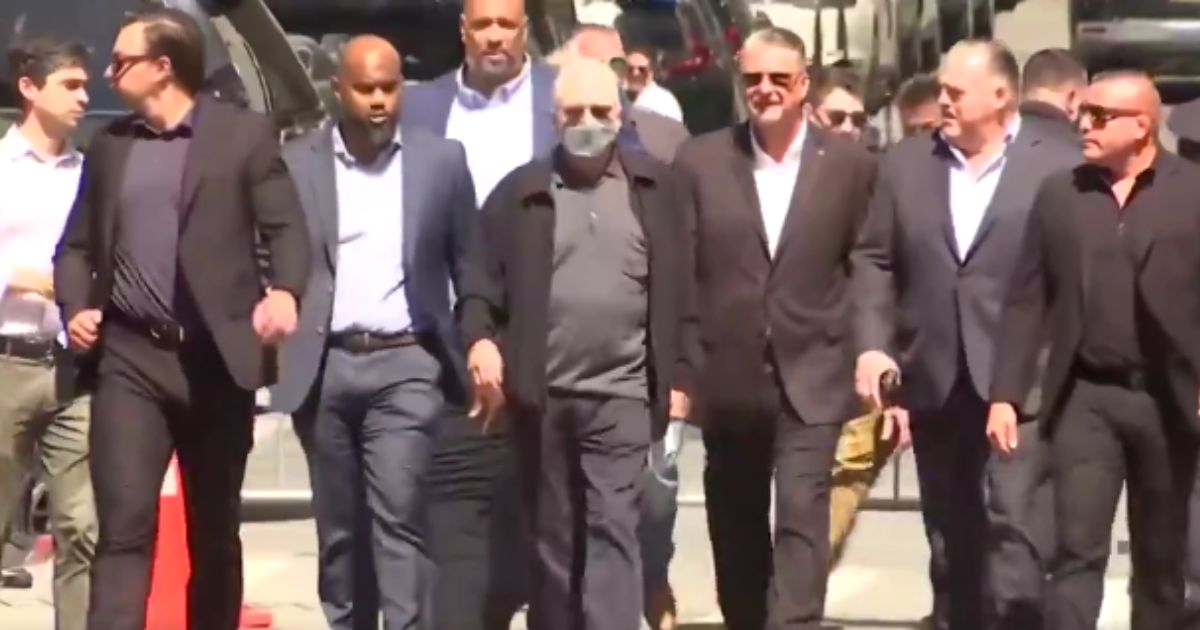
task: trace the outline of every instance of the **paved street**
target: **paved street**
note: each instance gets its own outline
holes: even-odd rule
[[[863,515],[843,563],[831,579],[827,609],[831,624],[862,630],[909,627],[930,609],[930,595],[925,574],[928,556],[919,515],[914,512],[871,512]],[[312,521],[252,522],[243,527],[246,555],[246,591],[248,603],[268,608],[275,616],[275,627],[288,630],[313,630],[325,627],[316,598],[315,534]],[[677,532],[678,554],[671,570],[685,629],[720,628],[720,618],[713,593],[713,576],[700,481],[704,453],[694,434],[682,455],[682,507]],[[307,481],[303,460],[286,420],[275,418],[264,421],[249,472],[247,495],[257,504],[286,505],[306,493]],[[1010,43],[1021,60],[1043,46],[1067,46],[1066,3],[1062,0],[1024,0],[1013,13],[999,16],[998,35]],[[0,628],[7,630],[37,630],[50,628],[50,565],[33,565],[36,581],[34,590],[0,592]],[[1107,630],[1128,629],[1129,605],[1124,590],[1129,571],[1127,558],[1115,555],[1110,565],[1101,627]],[[916,497],[915,477],[910,456],[901,459],[899,470],[899,489],[902,496]],[[893,471],[889,469],[873,495],[882,499],[891,495]],[[1122,517],[1114,533],[1114,543],[1127,537]]]

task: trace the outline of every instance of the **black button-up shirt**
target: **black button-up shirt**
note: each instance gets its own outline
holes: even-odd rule
[[[1138,175],[1124,207],[1119,206],[1116,198],[1110,194],[1105,202],[1091,209],[1089,219],[1082,224],[1086,232],[1082,241],[1088,252],[1087,300],[1084,306],[1084,329],[1078,357],[1089,366],[1101,369],[1137,369],[1144,365],[1144,348],[1140,339],[1141,323],[1144,319],[1137,288],[1137,269],[1131,237],[1135,230],[1140,229],[1148,198],[1146,192],[1153,186],[1159,164],[1157,160],[1152,166]],[[1086,176],[1094,179],[1094,186],[1111,191],[1112,181],[1107,171],[1099,168],[1087,168]]]
[[[157,130],[144,120],[133,123],[131,145],[119,199],[112,305],[128,316],[145,321],[170,322],[179,320],[176,292],[180,219],[183,208],[183,175],[192,134],[193,112],[179,125],[168,131]]]

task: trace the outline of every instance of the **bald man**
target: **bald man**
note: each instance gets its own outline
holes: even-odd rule
[[[1131,582],[1132,628],[1150,630],[1179,628],[1183,606],[1188,497],[1194,478],[1200,422],[1197,417],[1200,352],[1200,254],[1195,245],[1200,235],[1200,169],[1159,147],[1157,136],[1162,113],[1158,93],[1147,75],[1128,72],[1098,75],[1086,91],[1080,108],[1086,163],[1048,179],[1039,189],[1005,302],[988,429],[995,450],[1006,455],[1024,440],[1015,427],[1042,338],[1052,339],[1039,422],[1055,462],[1053,478],[1059,523],[1048,605],[1048,627],[1058,630],[1093,630],[1099,617],[1114,514],[1124,485],[1127,489],[1134,578]]]
[[[397,124],[403,89],[400,54],[385,40],[365,35],[348,42],[333,85],[342,105],[341,118],[289,143],[283,154],[298,184],[312,239],[314,270],[303,299],[297,334],[282,350],[283,379],[271,396],[277,410],[291,414],[309,463],[319,545],[319,594],[329,625],[338,630],[377,629],[380,615],[388,629],[435,628],[424,603],[430,598],[433,581],[424,528],[425,478],[432,454],[435,429],[444,399],[465,401],[464,362],[446,287],[459,288],[461,257],[476,214],[473,185],[461,144]]]
[[[1019,80],[1016,60],[1001,43],[968,40],[955,45],[944,58],[938,76],[943,117],[940,132],[905,139],[882,158],[875,194],[853,258],[858,293],[856,386],[865,401],[881,403],[881,379],[891,371],[900,375],[899,405],[889,412],[902,434],[910,416],[924,521],[931,551],[930,576],[935,601],[930,628],[956,630],[992,629],[1033,630],[1040,628],[1044,581],[1053,528],[1046,459],[1033,422],[1023,422],[1021,447],[1010,457],[991,456],[985,434],[988,396],[990,392],[1003,297],[1002,285],[1017,262],[1018,246],[1038,184],[1049,175],[1080,163],[1078,149],[1046,135],[1018,115]],[[1036,412],[1036,387],[1023,392],[1026,412]]]
[[[475,398],[473,414],[488,431],[504,408],[522,468],[523,497],[535,539],[529,619],[530,630],[637,630],[640,619],[643,582],[638,539],[639,483],[651,441],[661,437],[670,419],[686,416],[692,364],[682,354],[686,283],[678,243],[681,235],[672,175],[662,163],[617,142],[621,119],[618,78],[605,63],[570,55],[557,81],[555,96],[560,143],[551,156],[531,162],[504,178],[483,208],[479,238],[471,245],[466,287],[459,304]]]

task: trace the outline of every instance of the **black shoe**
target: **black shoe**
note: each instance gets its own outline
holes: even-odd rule
[[[30,589],[33,585],[33,575],[23,568],[4,569],[0,574],[0,588],[17,589]]]

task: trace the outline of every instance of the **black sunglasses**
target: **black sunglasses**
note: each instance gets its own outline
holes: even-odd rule
[[[853,126],[861,129],[865,127],[868,121],[866,113],[862,111],[851,111],[828,109],[822,111],[832,127],[841,127],[848,118]]]
[[[157,58],[157,56],[145,54],[139,55],[131,55],[125,56],[114,53],[111,58],[110,63],[111,74],[115,77],[120,75],[134,65]]]
[[[765,77],[772,86],[785,89],[791,88],[800,75],[791,73],[774,73],[748,72],[741,75],[746,88],[758,87],[762,82]]]
[[[1142,112],[1134,109],[1112,108],[1094,104],[1086,103],[1079,106],[1079,113],[1081,122],[1084,118],[1090,119],[1091,123],[1094,128],[1101,129],[1115,119],[1129,117],[1134,117],[1142,114]]]

